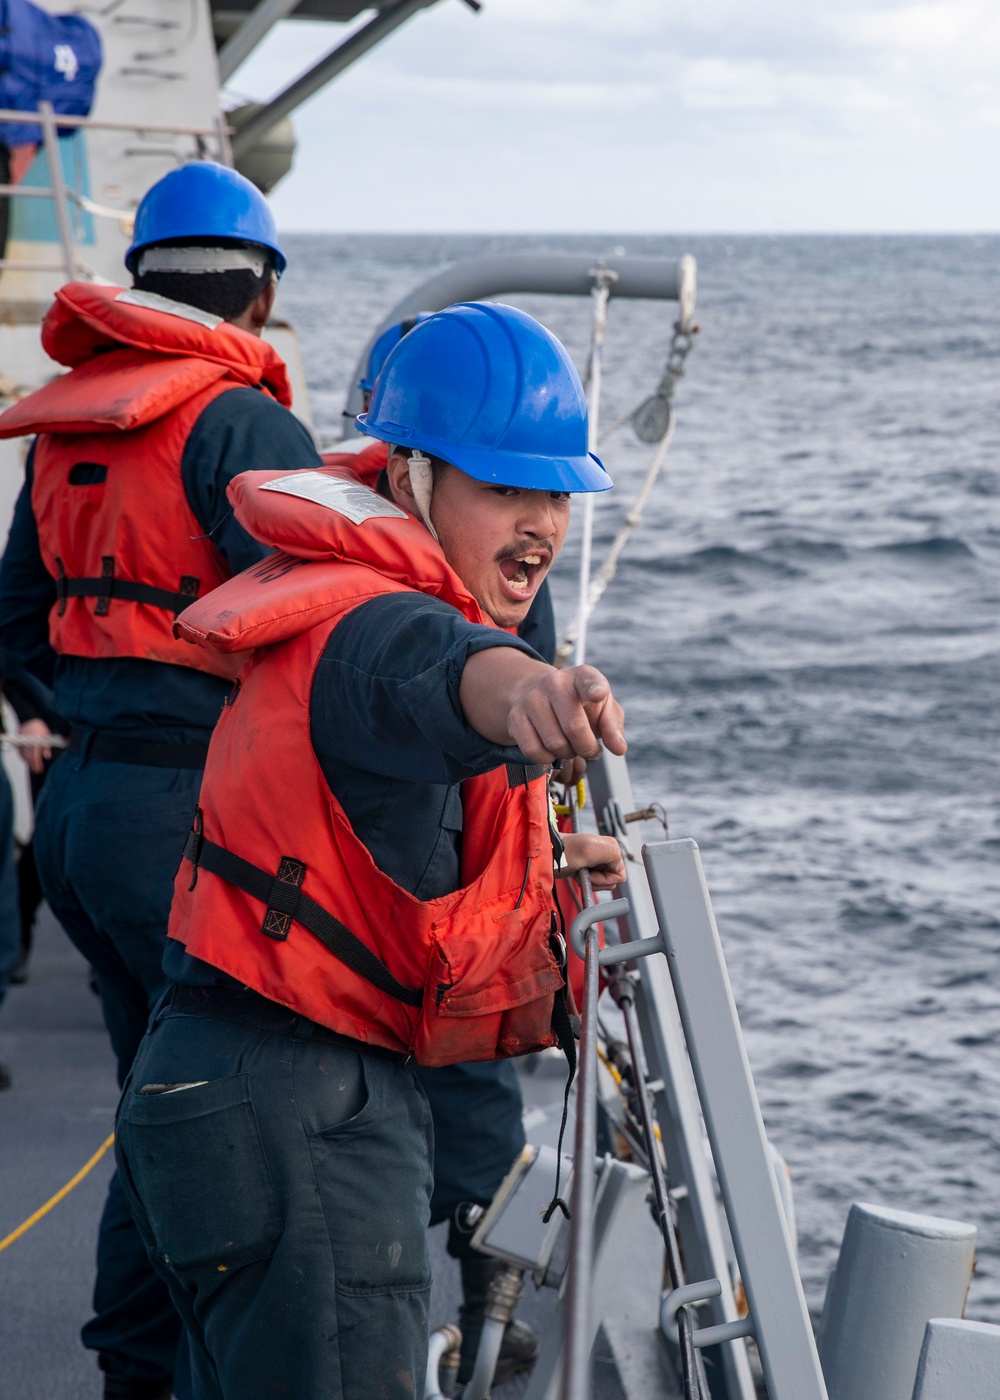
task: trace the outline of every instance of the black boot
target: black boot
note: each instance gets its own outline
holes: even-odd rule
[[[485,1319],[485,1311],[490,1281],[503,1265],[497,1260],[470,1250],[460,1261],[463,1295],[463,1302],[459,1312],[459,1325],[463,1335],[458,1380],[463,1385],[471,1379]],[[537,1357],[539,1348],[538,1339],[530,1327],[516,1319],[507,1324],[494,1375],[494,1383],[501,1384],[517,1373],[530,1367]]]

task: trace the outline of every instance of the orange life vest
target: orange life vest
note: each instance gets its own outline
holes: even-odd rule
[[[322,454],[322,460],[325,466],[348,470],[370,489],[375,490],[381,472],[388,464],[388,444],[373,440],[356,452],[327,452]]]
[[[174,625],[178,635],[226,654],[258,648],[243,668],[211,741],[198,814],[177,877],[169,933],[192,953],[272,1000],[351,1038],[413,1055],[426,1066],[511,1056],[553,1044],[553,1008],[564,981],[553,948],[553,876],[545,777],[541,769],[501,768],[462,783],[463,819],[460,889],[422,903],[378,869],[326,782],[310,739],[310,698],[316,668],[333,629],[353,608],[381,594],[410,590],[435,594],[476,624],[488,622],[423,527],[389,502],[330,470],[304,473],[244,472],[228,488],[238,519],[255,537],[280,550],[187,609]],[[300,487],[315,498],[285,494]]]
[[[272,347],[253,335],[189,307],[113,287],[77,283],[61,288],[42,328],[42,345],[52,358],[73,368],[0,414],[0,437],[37,433],[32,498],[42,560],[56,582],[57,600],[50,614],[49,638],[56,653],[87,657],[134,657],[183,665],[230,678],[239,667],[233,658],[192,649],[173,637],[173,618],[191,601],[231,577],[231,571],[188,505],[181,476],[182,453],[193,426],[209,402],[236,386],[255,386],[287,406],[292,400],[285,365]]]

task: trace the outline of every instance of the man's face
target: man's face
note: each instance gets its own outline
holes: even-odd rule
[[[449,464],[436,474],[430,514],[446,559],[484,611],[501,627],[514,628],[523,621],[543,580],[562,547],[569,524],[570,506],[568,493],[500,486],[475,480]]]

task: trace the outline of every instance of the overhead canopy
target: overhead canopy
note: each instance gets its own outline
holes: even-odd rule
[[[385,8],[389,6],[359,3],[355,0],[302,0],[287,17],[291,18],[316,19],[343,22],[352,21],[367,10]],[[258,0],[210,0],[214,32],[219,40],[229,36],[256,6]]]

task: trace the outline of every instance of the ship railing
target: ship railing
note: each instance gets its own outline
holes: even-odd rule
[[[92,216],[121,220],[132,218],[132,210],[102,207],[66,185],[63,174],[59,143],[59,128],[66,128],[129,132],[139,136],[158,135],[194,138],[196,159],[208,154],[209,142],[214,143],[218,158],[223,164],[232,165],[229,128],[221,112],[214,125],[208,127],[171,124],[120,122],[77,116],[56,115],[50,102],[42,101],[35,110],[0,109],[0,122],[39,126],[42,132],[50,183],[46,187],[0,184],[0,197],[48,199],[52,202],[61,252],[61,260],[50,262],[0,258],[0,271],[41,272],[61,272],[70,281],[89,272],[78,259],[70,204]]]

